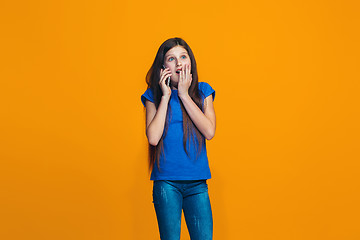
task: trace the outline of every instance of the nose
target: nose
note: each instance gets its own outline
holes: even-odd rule
[[[180,63],[182,62],[178,60],[176,65],[177,67],[183,65]]]

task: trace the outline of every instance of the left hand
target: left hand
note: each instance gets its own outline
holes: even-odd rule
[[[179,97],[188,95],[188,90],[191,84],[192,80],[192,75],[190,72],[190,65],[185,65],[183,69],[180,72],[179,80],[178,85],[178,93]]]

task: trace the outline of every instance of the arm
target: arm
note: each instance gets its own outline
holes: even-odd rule
[[[157,110],[156,109],[155,104],[149,101],[146,101],[146,134],[150,145],[156,146],[161,138],[164,130],[164,127],[166,119],[166,115],[168,107],[168,103],[170,99],[170,96],[162,96],[161,101]]]
[[[201,110],[194,102],[188,94],[187,94],[183,96],[179,96],[189,116],[195,125],[204,136],[207,140],[209,140],[213,138],[215,134],[216,124],[216,120],[214,108],[213,103],[212,95],[208,96],[204,101],[204,114]]]
[[[145,101],[146,113],[146,134],[150,145],[156,146],[161,138],[163,134],[166,118],[167,113],[168,105],[171,95],[171,91],[170,87],[165,84],[165,79],[172,75],[168,69],[164,69],[166,70],[161,69],[160,74],[160,79],[159,84],[162,90],[163,94],[161,98],[160,103],[157,110],[155,104],[149,101]]]
[[[185,65],[185,69],[180,70],[180,77],[178,85],[178,94],[189,116],[195,125],[198,129],[204,136],[208,141],[214,137],[216,125],[215,111],[214,111],[212,95],[208,96],[204,101],[204,114],[201,110],[194,102],[188,94],[188,90],[191,84],[192,80],[192,75],[190,72],[190,65]]]

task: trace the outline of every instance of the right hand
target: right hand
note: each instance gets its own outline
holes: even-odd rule
[[[165,96],[171,96],[171,89],[168,85],[167,87],[165,80],[167,80],[172,74],[170,72],[169,68],[164,69],[166,70],[162,69],[161,68],[160,75],[160,79],[159,84],[161,88],[164,97]]]

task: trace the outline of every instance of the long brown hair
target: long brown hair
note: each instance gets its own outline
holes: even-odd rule
[[[159,48],[154,61],[146,76],[146,82],[153,93],[156,110],[160,103],[162,95],[162,91],[159,84],[160,76],[160,71],[164,63],[164,56],[170,49],[176,46],[182,46],[187,52],[191,61],[191,67],[192,81],[188,91],[189,95],[199,108],[203,111],[203,103],[201,94],[198,88],[198,78],[197,67],[194,55],[190,47],[183,39],[175,37],[176,38],[171,38],[165,41]],[[189,139],[195,144],[195,149],[199,155],[202,146],[205,140],[203,136],[193,123],[186,111],[181,101],[180,100],[183,119],[183,146],[186,153],[189,157],[187,145],[190,144]],[[160,162],[159,160],[161,152],[163,152],[163,139],[166,135],[171,115],[171,109],[168,108],[165,126],[164,129],[164,133],[156,147],[149,144],[149,170],[152,170],[156,162],[160,171]],[[196,143],[195,139],[197,140],[197,145]]]

